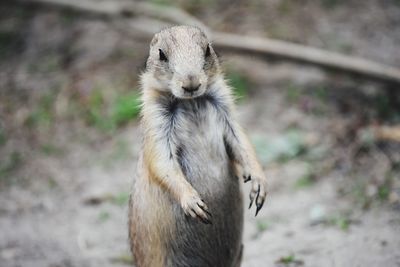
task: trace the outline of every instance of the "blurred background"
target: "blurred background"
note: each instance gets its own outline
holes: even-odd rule
[[[132,261],[128,247],[127,224],[127,203],[140,147],[141,138],[138,119],[140,109],[138,76],[144,67],[152,31],[161,25],[159,16],[126,12],[111,16],[106,14],[118,0],[94,1],[98,10],[67,8],[51,1],[23,1],[1,0],[0,8],[0,266],[8,267],[27,266],[64,267],[87,266],[130,266]],[[228,79],[238,99],[238,113],[241,123],[249,133],[270,182],[269,199],[258,217],[246,210],[243,266],[400,266],[400,87],[398,81],[380,81],[367,75],[362,77],[309,64],[295,63],[276,56],[259,53],[245,53],[217,47]],[[390,66],[400,68],[400,0],[309,0],[299,1],[279,0],[187,1],[153,0],[145,3],[165,9],[174,7],[193,16],[215,31],[281,40],[375,61]],[[70,1],[84,6],[86,1]],[[245,188],[246,203],[249,188]],[[138,2],[130,1],[134,8]]]

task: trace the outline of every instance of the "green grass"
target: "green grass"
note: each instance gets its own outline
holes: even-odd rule
[[[320,101],[324,103],[328,101],[328,91],[325,87],[321,86],[318,86],[320,87],[316,87],[312,92],[312,95],[318,99]]]
[[[84,107],[83,106],[86,119],[86,120],[90,126],[91,125],[103,130],[107,130],[107,129],[111,128],[111,126],[105,118],[105,114],[103,114],[105,111],[105,104],[103,95],[101,91],[99,90],[94,90],[90,95],[88,101]]]
[[[44,143],[46,144],[42,144],[40,147],[41,152],[48,156],[55,155],[59,155],[63,153],[63,150],[61,148],[54,145],[50,143]]]
[[[112,202],[113,203],[119,206],[126,206],[128,203],[130,195],[129,192],[121,192],[114,196],[113,196],[111,200]]]
[[[267,220],[263,219],[260,219],[256,221],[256,225],[258,234],[263,232],[269,229],[270,228],[270,224]]]
[[[299,266],[297,265],[302,265],[305,263],[301,260],[296,258],[294,254],[292,252],[291,254],[284,256],[283,256],[276,261],[276,263],[286,265],[294,265]]]
[[[345,193],[350,193],[354,198],[357,204],[364,209],[369,209],[373,204],[374,206],[384,204],[387,202],[392,191],[394,186],[393,181],[394,177],[399,177],[398,173],[396,170],[396,165],[392,165],[392,169],[388,170],[384,176],[385,179],[380,184],[376,184],[368,178],[363,175],[359,175],[352,177],[354,181],[350,186],[350,190]],[[367,189],[369,186],[376,187],[373,193],[367,193]]]
[[[66,9],[62,11],[60,15],[60,20],[64,25],[62,26],[69,26],[73,25],[74,22],[76,22],[77,18],[79,15],[79,13],[75,11]]]
[[[0,146],[4,145],[5,143],[6,145],[7,139],[7,138],[4,130],[1,125],[1,120],[0,122]]]
[[[179,5],[181,6],[179,7],[187,11],[192,14],[195,14],[202,11],[203,10],[209,9],[213,9],[216,7],[217,3],[216,2],[218,1],[206,0],[188,0],[184,1],[180,1]]]
[[[102,133],[107,135],[114,132],[131,121],[136,119],[140,113],[141,107],[140,95],[137,91],[123,92],[118,92],[117,88],[111,86],[96,87],[87,95],[74,94],[68,101],[68,111],[63,113],[72,120],[83,120],[87,125],[96,129]],[[28,120],[27,124],[33,127],[39,125],[50,125],[56,117],[53,117],[54,102],[50,95],[42,98],[40,102]],[[113,149],[105,153],[99,154],[99,161],[106,167],[110,167],[117,160],[121,160],[130,156],[130,151],[125,140],[116,140]],[[55,147],[50,141],[41,145],[40,149],[44,154],[51,155],[62,154],[62,149]],[[78,136],[82,142],[87,142],[90,138],[85,135],[85,131]],[[56,118],[61,118],[61,114]]]
[[[284,15],[288,15],[293,9],[292,2],[289,0],[283,0],[279,2],[278,9],[279,14]]]
[[[300,99],[302,95],[301,88],[300,88],[294,84],[291,83],[287,85],[286,92],[286,96],[287,100],[291,103],[297,103]]]
[[[285,256],[280,258],[280,263],[287,264],[293,263],[295,259],[294,255],[292,253],[291,255]]]
[[[339,43],[338,45],[337,43],[337,48],[339,52],[346,54],[351,54],[354,50],[354,46],[350,43]]]
[[[29,66],[29,71],[33,73],[43,73],[47,74],[51,72],[53,72],[60,69],[61,65],[61,57],[58,55],[54,53],[50,53],[41,57],[40,61],[38,61],[30,65]]]
[[[8,179],[8,177],[10,174],[12,172],[17,169],[18,169],[22,162],[22,157],[20,153],[14,151],[9,155],[7,160],[0,162],[0,178],[4,179]]]
[[[395,174],[394,175],[394,171],[388,171],[385,176],[385,178],[384,183],[379,186],[378,189],[377,196],[380,201],[387,201],[389,197],[392,187],[393,178]]]
[[[335,226],[344,231],[347,231],[349,228],[351,221],[347,216],[343,215],[340,215],[332,217],[328,220],[328,224],[334,226]]]
[[[395,124],[400,123],[400,109],[397,104],[392,101],[389,94],[380,94],[375,97],[374,97],[372,105],[374,106],[376,113],[380,120],[381,119]]]
[[[307,149],[304,135],[300,131],[294,130],[289,130],[283,134],[278,137],[274,138],[256,137],[252,140],[256,151],[260,159],[264,164],[272,162],[286,162],[302,155],[306,152]]]
[[[173,1],[169,0],[150,0],[150,2],[152,2],[154,4],[162,6],[171,6],[173,5]]]
[[[113,263],[121,264],[130,266],[133,265],[133,258],[131,254],[129,253],[124,253],[112,258],[111,261]]]
[[[383,185],[378,188],[378,198],[382,201],[387,200],[390,192],[390,187],[387,185]]]
[[[101,211],[98,216],[98,220],[101,222],[104,222],[110,219],[111,216],[109,212],[105,211]]]
[[[309,187],[315,184],[315,176],[312,172],[308,171],[308,172],[296,181],[295,186],[296,188],[301,189],[299,188],[304,188]]]
[[[112,131],[134,119],[136,119],[140,112],[141,107],[140,96],[138,92],[131,92],[117,96],[113,101],[106,101],[106,98],[101,90],[94,90],[90,96],[86,106],[83,107],[86,120],[88,124],[94,126],[99,129],[107,132]]]
[[[241,100],[246,98],[248,89],[249,87],[249,83],[247,79],[242,75],[240,73],[234,72],[228,72],[227,77],[227,79],[230,85],[233,89],[234,96],[240,101]]]
[[[319,144],[308,148],[307,151],[306,158],[307,160],[312,162],[315,161],[319,161],[325,157],[329,155],[330,151],[329,152],[329,147],[325,144]]]
[[[344,1],[340,0],[321,0],[321,2],[322,6],[328,9],[332,9],[335,8],[341,4],[345,3]]]
[[[33,111],[27,119],[26,123],[28,127],[34,128],[37,127],[43,127],[47,128],[50,127],[54,119],[53,111],[53,107],[55,99],[55,94],[53,93],[47,93],[40,98],[36,106]]]
[[[118,97],[114,104],[112,112],[111,118],[114,124],[118,126],[122,125],[137,117],[139,115],[140,111],[140,105],[141,103],[139,94],[135,92],[129,92],[131,93]]]
[[[50,189],[56,188],[58,185],[57,181],[52,177],[50,177],[47,179],[47,183]]]
[[[328,102],[330,99],[329,94],[329,90],[325,87],[321,85],[320,86],[306,87],[300,86],[293,83],[286,84],[286,98],[287,102],[294,105],[298,105],[301,109],[307,112],[317,116],[322,116],[327,114],[329,110]]]
[[[128,205],[130,194],[128,191],[123,191],[116,194],[108,193],[88,199],[86,203],[96,205],[106,202],[123,207]],[[109,215],[105,214],[109,212],[102,211],[99,215],[99,219],[101,217],[106,217]]]

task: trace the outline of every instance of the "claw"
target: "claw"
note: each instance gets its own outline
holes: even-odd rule
[[[254,200],[254,195],[253,197],[251,192],[250,194],[250,202],[249,209],[251,208]],[[255,201],[257,204],[257,200],[260,192],[260,185],[258,185],[258,190],[256,196],[256,201]]]
[[[256,200],[256,206],[257,206],[255,215],[256,217],[258,213],[261,209],[264,203],[265,199],[261,199],[261,204],[258,200],[260,196],[259,193],[260,195],[260,186],[259,184],[258,189]]]
[[[212,215],[206,208],[201,206],[198,204],[197,204],[205,213],[211,217],[212,217]]]
[[[257,204],[257,209],[256,210],[255,217],[256,217],[258,213],[261,209],[264,203],[264,200],[261,204]]]
[[[248,210],[249,209],[252,207],[252,206],[254,198],[251,197],[251,194],[250,197],[250,202]]]
[[[212,226],[212,221],[207,218],[205,218],[199,217],[201,221],[205,224],[211,224]]]
[[[260,185],[258,185],[258,189],[256,195],[256,202],[257,204],[258,200],[260,192]]]
[[[191,217],[196,218],[200,219],[203,223],[208,224],[212,224],[211,220],[205,215],[202,215],[197,212],[196,211],[196,210],[192,208],[191,211],[196,215],[193,217],[193,216]],[[201,205],[198,205],[201,209],[201,210],[205,211],[199,206]]]

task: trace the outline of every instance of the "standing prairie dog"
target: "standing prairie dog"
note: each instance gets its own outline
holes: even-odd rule
[[[255,201],[256,215],[263,205],[267,193],[264,173],[247,138],[234,118],[234,102],[230,88],[224,79],[216,54],[204,33],[198,28],[186,26],[176,26],[157,33],[151,41],[146,70],[141,77],[143,106],[142,111],[143,149],[140,157],[137,176],[134,181],[129,210],[129,227],[130,243],[136,267],[191,266],[227,267],[240,266],[242,250],[243,204],[241,189],[241,182],[251,181],[250,208]]]

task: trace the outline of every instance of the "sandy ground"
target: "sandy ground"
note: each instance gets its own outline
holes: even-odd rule
[[[40,101],[40,95],[52,90],[57,92],[55,114],[72,93],[85,98],[97,84],[122,91],[118,86],[134,87],[139,68],[145,60],[148,42],[133,40],[117,31],[107,22],[96,18],[39,9],[25,10],[0,4],[0,40],[11,38],[7,59],[0,62],[0,131],[4,127],[10,135],[6,144],[0,147],[0,166],[9,159],[14,150],[23,155],[22,163],[9,173],[0,174],[0,267],[73,267],[130,266],[127,229],[127,201],[139,150],[140,135],[137,121],[117,130],[112,136],[102,134],[82,123],[82,118],[57,116],[49,134],[25,125],[28,116]],[[223,57],[225,67],[235,68],[251,82],[247,98],[240,103],[238,110],[241,123],[251,136],[258,148],[285,135],[293,128],[301,131],[308,153],[283,160],[264,161],[265,171],[270,180],[270,192],[267,202],[256,219],[253,211],[245,210],[244,254],[242,266],[340,266],[354,266],[391,267],[400,266],[400,212],[387,200],[378,200],[376,190],[388,173],[398,175],[400,169],[392,172],[386,161],[376,155],[375,151],[398,152],[393,144],[374,147],[354,157],[348,153],[355,139],[354,133],[362,123],[388,123],[377,115],[374,99],[383,91],[383,85],[350,78],[299,65],[281,64],[277,62],[257,60],[254,55],[246,58],[235,58],[226,53]],[[210,0],[192,12],[215,29],[260,36],[272,37],[372,59],[390,65],[399,66],[400,22],[400,7],[396,0],[340,1],[333,0],[294,2],[296,1],[235,1],[236,5],[226,5],[226,1],[210,6]],[[365,207],[353,192],[358,181],[363,181],[369,191],[361,186],[362,196],[373,194],[372,203]],[[304,180],[310,169],[317,170],[312,181]],[[308,159],[314,148],[324,150],[321,155]],[[392,180],[400,196],[400,177],[395,176]],[[44,149],[40,147],[48,142],[57,146]],[[249,189],[244,187],[246,206]],[[320,171],[328,163],[327,171]],[[305,91],[298,95],[299,88]]]
[[[28,188],[13,186],[1,192],[0,229],[0,250],[1,266],[8,267],[15,266],[124,266],[129,259],[127,236],[127,210],[126,197],[133,177],[139,145],[139,130],[136,124],[118,133],[111,141],[91,145],[73,144],[66,155],[56,157],[38,156],[32,160],[32,166],[46,169],[57,183],[55,187],[43,185]],[[338,185],[344,182],[339,173],[329,175],[320,179],[310,187],[296,189],[293,185],[305,171],[305,163],[300,160],[293,160],[284,164],[267,166],[266,172],[270,179],[270,193],[268,201],[258,217],[254,217],[253,211],[245,211],[244,251],[243,266],[400,266],[400,234],[400,213],[384,205],[378,205],[366,211],[361,210],[351,198],[342,197],[338,192]],[[250,99],[240,106],[239,113],[245,128],[251,127],[253,134],[273,135],[276,121],[281,124],[287,119],[288,113],[277,114],[283,98],[272,89],[261,92],[262,98]],[[340,224],[323,222],[327,217],[344,212],[350,214],[351,222],[343,228]],[[122,160],[111,157],[122,141],[125,148]],[[245,186],[244,193],[248,194],[249,190]],[[261,109],[266,104],[269,109]]]

